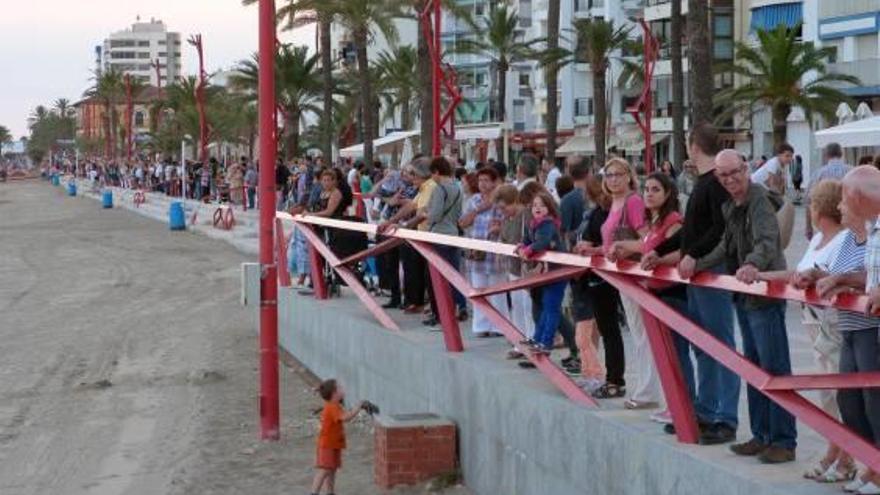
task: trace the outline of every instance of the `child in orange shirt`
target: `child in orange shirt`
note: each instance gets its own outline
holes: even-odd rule
[[[318,495],[323,487],[326,487],[326,494],[333,495],[335,490],[335,478],[336,472],[341,466],[341,454],[346,445],[345,435],[343,423],[352,420],[365,407],[363,402],[350,411],[345,411],[342,405],[344,394],[342,387],[333,379],[323,381],[319,387],[319,393],[325,403],[321,416],[321,424],[320,431],[317,441],[316,471],[311,490],[312,495]]]

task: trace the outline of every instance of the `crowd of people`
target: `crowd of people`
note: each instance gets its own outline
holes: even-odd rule
[[[614,157],[598,169],[581,157],[570,157],[558,168],[528,153],[522,155],[509,175],[507,165],[493,160],[468,171],[446,157],[417,156],[398,171],[357,163],[349,170],[322,167],[305,160],[291,173],[277,170],[280,203],[290,211],[332,218],[350,218],[352,207],[363,200],[364,217],[378,225],[379,238],[403,228],[517,245],[515,258],[437,245],[438,255],[463,272],[474,287],[483,287],[558,268],[540,260],[541,253],[555,251],[637,262],[648,271],[667,264],[686,279],[701,271],[731,275],[744,284],[775,280],[802,289],[813,287],[826,299],[843,292],[867,292],[872,310],[880,308],[880,170],[871,165],[853,167],[843,163],[840,145],[825,147],[825,165],[800,184],[807,207],[809,246],[795,267],[787,267],[784,251],[792,236],[792,193],[794,153],[790,145],[779,146],[776,156],[755,170],[735,149],[719,149],[717,129],[705,124],[693,128],[688,140],[689,158],[680,173],[670,163],[644,178],[625,159]],[[524,338],[511,346],[506,356],[524,367],[532,366],[526,355],[556,356],[557,346],[568,350],[560,364],[586,392],[599,399],[624,398],[626,409],[649,410],[667,433],[675,434],[663,397],[638,302],[618,292],[599,275],[590,273],[575,279],[489,297],[490,304],[522,331]],[[729,443],[733,454],[752,457],[765,464],[795,461],[798,436],[794,416],[753,387],[747,387],[749,433],[736,443],[739,422],[740,377],[675,333],[675,350],[698,420],[701,445]],[[739,326],[744,356],[769,374],[783,376],[792,372],[785,301],[695,285],[645,281],[644,287],[730,348],[736,349],[735,326]],[[804,305],[803,324],[814,350],[817,373],[880,371],[879,319],[871,314]],[[376,269],[386,308],[424,316],[424,325],[437,326],[437,305],[425,259],[405,244],[380,255]],[[819,405],[873,445],[880,447],[880,388],[822,391]],[[842,482],[846,490],[863,495],[880,493],[880,474],[867,469],[860,471],[844,446],[829,445],[826,452],[803,476],[823,483]],[[451,288],[460,321],[472,319],[471,330],[477,338],[492,338],[503,334],[490,317],[475,308],[471,315],[463,297]],[[295,236],[291,242],[291,269],[305,285],[309,274],[306,240]],[[631,362],[625,362],[623,331],[631,333]]]
[[[807,179],[791,145],[779,145],[773,158],[751,162],[733,149],[720,149],[717,129],[701,123],[688,136],[688,158],[680,168],[667,161],[645,177],[626,160],[615,156],[598,168],[582,157],[568,157],[562,168],[524,152],[513,167],[493,159],[468,170],[459,160],[418,155],[398,169],[359,162],[328,166],[319,159],[304,158],[289,165],[279,161],[275,167],[276,209],[322,217],[375,222],[379,241],[400,228],[517,245],[515,258],[436,244],[438,255],[463,273],[474,287],[485,287],[558,268],[539,259],[548,250],[637,262],[644,270],[673,266],[685,280],[702,271],[731,275],[744,284],[769,281],[813,289],[828,299],[842,292],[866,292],[870,301],[868,314],[804,305],[801,323],[811,341],[817,373],[880,372],[879,318],[871,312],[880,308],[880,170],[874,165],[849,166],[838,144],[825,147],[825,164]],[[624,408],[650,411],[668,434],[676,433],[662,394],[639,303],[619,292],[599,275],[588,273],[578,278],[489,296],[490,305],[522,331],[523,338],[510,346],[505,357],[525,368],[534,367],[528,355],[560,357],[560,366],[596,399],[625,398]],[[752,386],[747,387],[749,434],[738,444],[740,377],[673,332],[678,361],[697,416],[701,445],[730,443],[733,454],[752,457],[765,464],[795,461],[797,444],[796,418]],[[739,327],[744,356],[769,374],[783,376],[792,372],[785,301],[712,288],[648,280],[643,286],[726,346],[736,349],[735,326]],[[368,273],[378,278],[377,292],[386,297],[383,307],[421,316],[426,327],[438,326],[437,299],[425,259],[405,243],[370,261]],[[818,405],[870,443],[880,447],[880,388],[822,390]],[[255,203],[257,168],[244,159],[224,169],[215,161],[186,168],[187,187],[195,199],[227,192],[229,201]],[[859,469],[844,445],[832,445],[803,476],[824,483],[843,482],[846,490],[863,495],[880,494],[880,473]],[[137,164],[130,167],[89,163],[85,171],[92,179],[174,193],[179,191],[182,169],[169,163]],[[475,338],[496,338],[503,334],[491,318],[451,288],[457,319],[468,321]],[[805,201],[807,247],[796,266],[788,268],[784,252],[792,237],[795,203]],[[299,286],[310,284],[308,242],[296,229],[288,247],[289,268]],[[626,362],[624,334],[630,332],[631,360]]]

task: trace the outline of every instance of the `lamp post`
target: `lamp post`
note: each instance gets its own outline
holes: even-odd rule
[[[259,178],[259,260],[261,268],[260,301],[260,424],[261,438],[268,440],[278,440],[280,436],[279,425],[280,410],[279,399],[279,369],[277,327],[277,269],[273,255],[274,237],[275,193],[274,169],[277,150],[274,64],[276,50],[275,5],[274,0],[259,0],[259,88],[258,92],[260,165]]]

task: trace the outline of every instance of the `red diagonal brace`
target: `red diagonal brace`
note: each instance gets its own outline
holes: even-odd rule
[[[280,286],[285,287],[291,287],[291,282],[290,273],[288,270],[287,247],[287,239],[284,232],[283,223],[281,219],[276,218],[275,222],[276,256],[276,263],[278,267],[279,281]]]
[[[334,269],[361,301],[367,309],[385,328],[395,331],[401,330],[398,326],[362,285],[359,279],[346,267],[339,264],[339,260],[335,253],[323,242],[315,232],[305,225],[297,223],[298,227],[302,228],[302,232],[309,242],[312,248],[320,254]],[[322,270],[313,264],[312,268],[313,278],[316,271],[320,274],[318,278],[324,283]],[[313,280],[317,296],[318,292],[318,283]]]

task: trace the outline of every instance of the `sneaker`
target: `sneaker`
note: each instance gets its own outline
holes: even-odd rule
[[[670,423],[664,425],[663,430],[666,434],[672,435],[676,435],[676,429],[674,423],[670,422]],[[701,435],[711,427],[711,424],[697,420],[698,430]]]
[[[858,489],[855,493],[858,495],[880,495],[880,486],[879,486],[873,482],[867,482]]]
[[[575,361],[576,362],[572,362],[568,365],[562,366],[566,373],[572,376],[577,376],[581,375],[581,367],[579,362]]]
[[[541,344],[536,344],[531,346],[531,350],[532,354],[537,355],[541,355],[548,356],[551,354],[552,348],[545,346]]]
[[[569,354],[569,356],[565,358],[564,357],[561,361],[562,366],[569,366],[572,362],[579,361],[579,357],[575,355],[571,354]]]
[[[422,324],[426,326],[433,327],[439,325],[439,321],[434,317],[432,316],[422,321]]]
[[[716,445],[734,441],[736,437],[736,430],[725,424],[721,423],[716,423],[709,427],[706,431],[702,432],[699,439],[699,443],[702,445]]]
[[[757,455],[759,462],[766,464],[776,464],[790,462],[794,461],[796,457],[795,450],[776,446],[770,446]],[[857,493],[861,494],[862,490],[860,489]]]
[[[661,424],[672,424],[672,420],[671,415],[668,409],[660,412],[654,413],[649,416],[650,420]]]
[[[533,346],[537,343],[534,340],[529,338],[530,339],[525,339],[520,341],[519,344],[523,346]]]
[[[770,447],[769,446],[753,438],[753,439],[743,443],[731,445],[730,449],[734,454],[742,456],[757,456],[761,454]]]
[[[466,308],[460,308],[457,313],[457,317],[458,321],[463,322],[468,320],[469,316],[468,312]]]
[[[860,491],[858,490],[868,483],[864,481],[860,477],[856,477],[855,479],[843,486],[843,491],[854,493]]]

